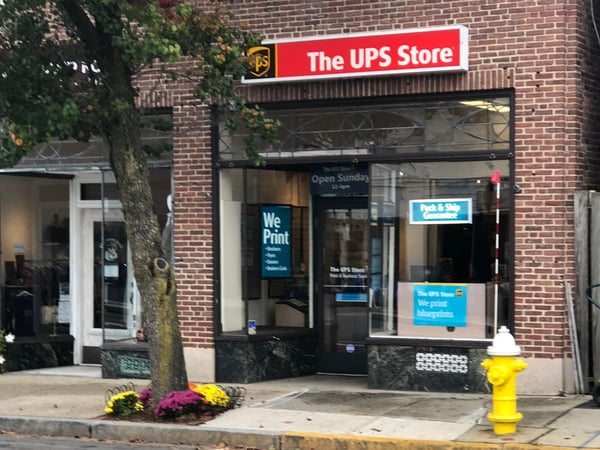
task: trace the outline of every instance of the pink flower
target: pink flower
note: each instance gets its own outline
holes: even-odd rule
[[[181,416],[187,414],[200,412],[206,410],[206,404],[202,394],[189,390],[185,390],[183,391],[175,391],[171,392],[161,399],[155,409],[155,416],[161,418],[172,418]]]

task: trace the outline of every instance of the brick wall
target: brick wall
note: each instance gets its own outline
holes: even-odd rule
[[[581,66],[589,45],[589,13],[584,2],[555,0],[526,2],[504,1],[413,1],[391,2],[355,1],[301,2],[248,0],[231,2],[239,18],[269,38],[297,37],[324,34],[428,27],[460,24],[469,28],[470,42],[469,72],[465,74],[432,75],[285,85],[267,88],[252,88],[251,95],[261,101],[359,97],[514,88],[516,97],[515,120],[515,181],[522,189],[515,202],[515,335],[526,356],[553,358],[564,356],[568,346],[564,304],[566,283],[574,284],[574,261],[572,196],[575,189],[592,185],[590,173],[598,170],[596,150],[599,139],[595,136],[585,157],[581,152],[583,141],[582,124],[583,120]],[[592,68],[588,68],[589,97],[595,89]]]
[[[561,358],[569,352],[564,303],[565,283],[574,284],[574,260],[572,199],[574,189],[599,187],[597,173],[600,163],[597,150],[600,139],[594,105],[598,99],[597,68],[585,60],[590,56],[599,61],[597,43],[588,35],[592,30],[587,3],[581,0],[495,1],[440,1],[426,0],[387,1],[359,0],[305,1],[232,0],[227,3],[240,22],[270,38],[282,38],[463,24],[470,30],[469,71],[464,74],[446,74],[283,84],[247,87],[251,99],[266,102],[473,91],[495,89],[514,89],[516,99],[515,118],[515,181],[522,189],[515,202],[515,335],[526,357]],[[186,346],[211,346],[213,333],[212,313],[212,219],[211,202],[207,195],[211,190],[210,145],[207,110],[195,104],[184,85],[179,87],[171,93],[176,131],[174,160],[176,257],[181,319]]]
[[[140,105],[146,107],[167,107],[172,109],[173,119],[173,168],[174,190],[173,206],[174,220],[174,251],[177,286],[177,297],[180,322],[184,346],[209,348],[213,346],[214,331],[213,312],[213,242],[212,229],[213,225],[211,153],[210,149],[211,131],[209,109],[194,98],[191,83],[176,82],[161,80],[159,70],[149,70],[137,81],[141,90]],[[181,62],[180,67],[173,68],[180,71],[185,64]]]

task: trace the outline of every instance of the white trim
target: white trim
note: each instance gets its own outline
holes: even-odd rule
[[[75,189],[73,194],[73,198],[77,207],[82,209],[87,208],[96,209],[100,209],[103,207],[107,209],[121,209],[121,202],[118,200],[107,200],[103,202],[102,200],[81,200],[81,187],[83,184],[98,183],[102,183],[102,173],[99,171],[94,171],[92,172],[79,172],[76,176],[74,184],[75,184]],[[104,183],[116,183],[114,174],[110,171],[104,171]]]
[[[70,205],[69,255],[70,267],[70,274],[69,278],[70,282],[69,290],[71,298],[71,310],[70,333],[74,338],[73,361],[75,365],[81,364],[83,359],[82,350],[82,337],[83,335],[81,303],[81,279],[79,275],[80,265],[79,256],[81,253],[81,241],[82,237],[79,231],[81,228],[80,210],[76,207],[76,202],[78,191],[78,185],[75,181],[71,181],[70,186],[70,194],[71,198]]]

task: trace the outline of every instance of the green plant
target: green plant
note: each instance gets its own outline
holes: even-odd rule
[[[6,351],[7,343],[14,343],[15,336],[11,333],[5,333],[5,331],[0,328],[0,373],[3,373],[5,371],[4,366],[6,359]]]
[[[133,391],[126,391],[113,395],[107,403],[104,410],[106,414],[116,416],[128,416],[137,412],[140,412],[144,410],[144,405],[140,402],[139,395]]]

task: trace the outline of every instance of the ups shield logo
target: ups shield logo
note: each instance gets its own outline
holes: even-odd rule
[[[273,60],[274,46],[270,45],[271,46],[258,46],[250,48],[247,53],[250,60],[250,74],[249,78],[261,78],[265,77],[267,78],[276,76],[274,72],[275,63]]]

